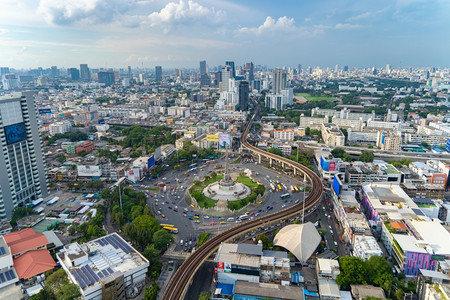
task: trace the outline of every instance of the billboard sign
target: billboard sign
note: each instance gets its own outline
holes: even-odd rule
[[[217,272],[220,273],[224,271],[224,263],[222,262],[217,262]]]
[[[23,123],[18,123],[16,124],[11,125],[4,127],[4,128],[6,139],[7,144],[11,144],[25,140],[27,139],[25,124]]]
[[[148,169],[149,169],[153,166],[155,165],[155,157],[153,154],[148,160]]]
[[[98,124],[105,124],[105,120],[103,119],[99,119],[98,122]]]
[[[224,265],[224,272],[227,273],[231,273],[231,263],[229,263],[225,262]]]
[[[333,189],[338,197],[340,194],[341,184],[337,176],[334,177],[333,185]]]
[[[220,133],[219,136],[219,144],[221,148],[231,148],[231,137],[229,133]]]
[[[206,138],[208,142],[219,142],[219,136],[216,134],[207,134],[207,137]]]
[[[329,167],[328,171],[335,171],[336,169],[336,162],[334,161],[330,161],[329,163]]]
[[[42,108],[44,109],[40,109],[38,110],[39,114],[51,114],[52,112],[50,108]]]
[[[100,166],[92,165],[77,165],[78,176],[85,177],[100,177],[102,172],[101,173],[101,168]]]

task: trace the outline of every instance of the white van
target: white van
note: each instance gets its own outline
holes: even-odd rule
[[[227,220],[227,222],[233,222],[234,220],[234,218],[233,217],[229,217]]]
[[[243,215],[242,215],[238,218],[241,220],[245,220],[249,218],[249,216],[245,214]]]

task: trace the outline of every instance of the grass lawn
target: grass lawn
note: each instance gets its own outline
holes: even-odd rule
[[[321,100],[329,101],[333,101],[334,99],[333,97],[325,96],[312,96],[308,93],[295,93],[294,97],[295,96],[301,96],[307,99],[309,101],[313,101],[311,102],[318,101],[323,101]]]
[[[249,177],[245,176],[239,176],[236,181],[242,183],[247,186],[251,188],[256,187],[258,184],[250,179]]]
[[[220,180],[223,179],[223,175],[218,175],[214,178],[211,178],[203,182],[204,187],[208,186],[210,184]]]
[[[144,188],[144,190],[155,191],[159,191],[159,188],[157,187],[151,187],[149,188]]]

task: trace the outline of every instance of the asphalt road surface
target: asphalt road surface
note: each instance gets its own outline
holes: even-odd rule
[[[184,196],[187,188],[191,185],[194,180],[201,180],[203,176],[215,171],[214,166],[220,164],[225,165],[224,158],[216,160],[214,164],[207,165],[198,163],[198,167],[203,166],[202,170],[199,167],[196,173],[188,173],[189,176],[185,175],[188,169],[171,170],[163,173],[158,179],[146,180],[142,182],[142,186],[146,186],[155,187],[158,182],[165,182],[168,186],[166,192],[154,191],[146,191],[148,196],[147,201],[150,206],[161,223],[174,225],[179,231],[176,237],[176,244],[175,251],[184,251],[186,247],[192,249],[197,241],[200,233],[208,232],[216,234],[232,226],[236,225],[236,219],[246,211],[237,212],[235,215],[220,216],[208,214],[203,214],[200,209],[192,209],[185,201]],[[252,170],[252,177],[265,185],[267,190],[271,189],[266,179],[267,178],[278,181],[288,187],[299,182],[290,177],[250,161],[246,162],[243,160],[238,164],[230,164],[230,173],[239,173],[247,169]],[[248,210],[249,214],[256,216],[262,216],[268,213],[267,206],[274,207],[270,212],[278,211],[293,204],[297,200],[301,201],[304,196],[303,192],[295,193],[285,200],[280,199],[280,196],[288,191],[277,192],[268,192],[268,195],[264,202],[253,210]],[[186,207],[188,210],[188,214],[198,215],[198,219],[191,220],[182,212]],[[239,156],[234,153],[234,157],[229,160],[233,161]],[[233,217],[233,221],[227,219]],[[226,222],[226,224],[220,224],[220,222]],[[173,209],[177,207],[176,211]]]

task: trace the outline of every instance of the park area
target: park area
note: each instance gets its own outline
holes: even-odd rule
[[[301,101],[305,99],[308,101],[314,102],[323,101],[333,101],[334,99],[333,97],[327,96],[312,96],[311,94],[307,93],[295,93],[294,98]]]

